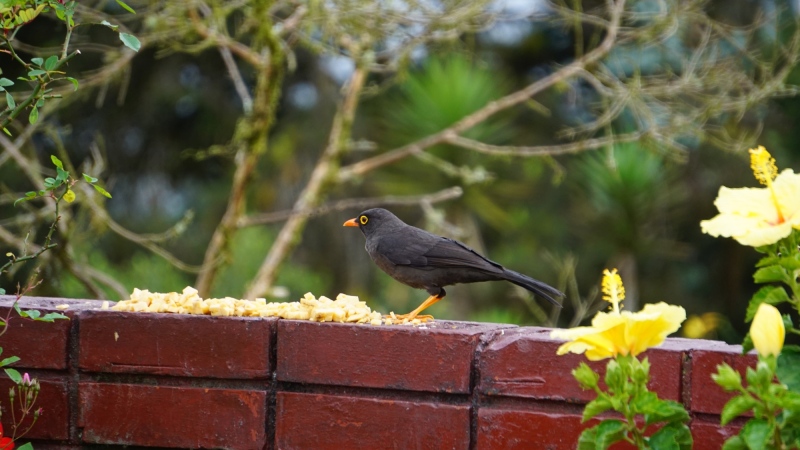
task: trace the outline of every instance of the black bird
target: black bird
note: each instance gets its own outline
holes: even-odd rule
[[[422,311],[445,297],[446,293],[444,287],[452,284],[505,280],[520,286],[544,298],[556,306],[561,307],[556,298],[565,296],[562,292],[542,282],[508,269],[482,256],[461,242],[433,234],[405,223],[389,211],[381,208],[365,210],[356,217],[345,222],[343,226],[358,227],[366,238],[366,249],[372,259],[379,268],[396,280],[414,288],[426,290],[430,295],[420,306],[410,313],[397,317],[412,320]]]

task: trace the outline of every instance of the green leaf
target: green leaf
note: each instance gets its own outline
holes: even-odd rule
[[[38,66],[41,66],[44,62],[43,58],[37,57],[31,59],[32,63]]]
[[[738,416],[750,410],[758,404],[756,400],[748,396],[740,395],[742,396],[737,396],[728,401],[723,408],[721,416],[721,425],[725,425]]]
[[[29,115],[29,123],[31,124],[35,124],[38,120],[39,115],[37,106],[34,106],[31,111]]]
[[[583,414],[582,422],[586,422],[592,418],[612,408],[611,404],[606,397],[599,396],[593,400],[586,404]]]
[[[133,14],[136,14],[135,10],[121,0],[116,0],[117,3],[124,9],[129,12]]]
[[[79,84],[78,80],[72,77],[66,77],[67,80],[71,82],[74,86],[74,91],[77,91]]]
[[[111,194],[109,193],[103,188],[102,187],[95,184],[91,185],[101,194],[108,198],[112,198]]]
[[[0,367],[9,365],[20,360],[21,359],[17,356],[12,356],[6,358],[2,360],[0,360]]]
[[[749,352],[754,349],[754,345],[751,337],[749,331],[748,331],[742,343],[742,353],[743,355],[748,353]]]
[[[597,430],[598,426],[594,426],[596,427],[587,428],[580,434],[576,449],[579,450],[594,450],[598,449],[596,441]]]
[[[46,71],[39,69],[33,69],[28,72],[28,76],[32,78],[41,75],[46,74]]]
[[[649,439],[649,447],[653,450],[691,450],[693,442],[692,436],[690,430],[686,425],[677,423],[672,423],[663,427],[655,433]]]
[[[787,419],[797,421],[800,417],[796,414],[800,412],[800,393],[789,390],[781,389],[784,387],[776,384],[769,387],[771,389],[776,388],[775,390],[783,391],[776,396],[775,403],[783,409],[782,413],[787,413]]]
[[[58,62],[58,57],[55,55],[51,55],[53,56],[48,57],[44,64],[44,66],[47,71],[51,71],[54,70]]]
[[[724,363],[717,366],[717,372],[711,376],[714,381],[724,389],[727,391],[738,391],[741,387],[741,375],[726,363]]]
[[[56,180],[55,179],[51,177],[48,177],[44,179],[44,183],[46,187],[51,188],[56,186],[57,184]]]
[[[44,322],[54,322],[54,320],[59,319],[64,319],[69,320],[69,317],[63,314],[51,312],[52,313],[48,313],[41,317],[35,319],[33,320]]]
[[[655,392],[645,391],[634,395],[630,403],[632,411],[637,414],[646,414],[655,410],[659,406],[660,400]]]
[[[723,445],[722,450],[749,450],[743,439],[738,434],[728,439]]]
[[[596,448],[600,450],[608,449],[611,445],[623,439],[625,432],[625,425],[620,420],[608,419],[601,422],[596,428],[597,429],[595,437]]]
[[[751,299],[748,305],[745,320],[746,322],[750,322],[754,316],[761,303],[767,303],[771,305],[777,305],[789,301],[789,297],[783,287],[777,286],[765,286],[758,290]]]
[[[40,311],[36,310],[26,310],[25,312],[28,318],[34,319],[34,320],[38,318],[41,314]]]
[[[139,39],[134,36],[130,34],[121,32],[119,36],[124,45],[136,52],[140,51],[141,45]]]
[[[659,400],[659,404],[655,408],[655,409],[645,414],[645,421],[647,425],[650,425],[659,422],[667,422],[676,423],[687,422],[690,418],[688,413],[683,406],[683,405],[677,402],[669,400]]]
[[[12,80],[2,77],[4,78],[0,78],[0,87],[6,87],[14,85],[14,83]]]
[[[6,92],[5,91],[5,95],[8,107],[11,109],[12,109],[16,108],[16,104],[14,99],[12,95],[10,93]]]
[[[58,168],[63,170],[63,164],[61,160],[54,155],[51,155],[51,160],[54,165]]]
[[[780,257],[774,254],[769,254],[771,255],[766,256],[761,259],[756,263],[756,267],[764,267],[772,265],[777,264],[780,258]]]
[[[91,184],[95,183],[99,180],[98,179],[89,175],[85,173],[82,174],[85,181]]]
[[[796,392],[800,392],[800,367],[800,347],[796,345],[785,345],[778,358],[776,373],[779,381],[784,384],[791,390]]]
[[[22,375],[16,370],[12,368],[5,368],[4,370],[11,380],[16,384],[20,383],[22,379]]]
[[[34,449],[33,445],[29,442],[17,447],[17,450],[34,450]]]
[[[753,276],[755,283],[767,283],[772,282],[785,281],[788,279],[787,274],[785,269],[779,265],[773,265],[758,269]]]
[[[57,168],[57,174],[56,181],[60,184],[66,182],[69,177],[69,172],[66,171],[60,168]]]
[[[766,420],[756,419],[750,419],[741,430],[740,435],[749,449],[762,449],[767,448],[768,441],[770,442],[773,432],[772,428]]]
[[[795,270],[800,269],[800,253],[796,253],[796,254],[780,258],[779,264],[786,269],[791,271]]]
[[[5,295],[6,292],[5,289],[1,288],[0,289],[0,295]]]

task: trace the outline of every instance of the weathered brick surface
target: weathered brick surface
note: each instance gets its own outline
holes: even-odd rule
[[[68,364],[69,331],[72,324],[71,320],[57,320],[51,323],[20,318],[14,310],[9,313],[14,297],[10,296],[0,296],[0,317],[4,318],[9,317],[8,331],[0,339],[0,345],[3,349],[2,357],[16,355],[22,359],[13,366],[19,368],[48,369],[66,369]],[[35,309],[40,311],[43,315],[49,312],[58,312],[73,317],[75,310],[87,307],[86,301],[69,300],[65,299],[35,298],[26,297],[20,300],[20,307],[25,310]],[[70,304],[70,309],[63,311],[54,308],[59,304]]]
[[[715,416],[704,418],[696,418],[691,422],[690,427],[693,438],[693,448],[698,450],[705,449],[717,449],[721,448],[725,441],[739,432],[741,427],[738,425],[728,425],[724,427],[720,426],[719,418]]]
[[[88,311],[80,315],[79,340],[80,349],[79,366],[83,371],[119,373],[145,373],[163,375],[226,378],[267,378],[271,372],[269,356],[272,337],[270,331],[278,319],[244,318],[231,318],[169,314],[135,313],[108,311]]]
[[[525,450],[536,449],[559,450],[572,450],[576,448],[578,437],[586,425],[581,424],[581,414],[576,412],[543,411],[526,409],[482,407],[478,413],[477,449],[484,449]]]
[[[697,348],[691,351],[686,371],[689,379],[689,391],[686,396],[687,406],[692,412],[719,414],[727,401],[732,398],[732,394],[725,391],[712,380],[711,375],[717,372],[717,365],[726,363],[741,373],[743,377],[748,366],[755,366],[757,358],[754,354],[742,355],[740,346],[731,346],[721,342],[696,340]]]
[[[85,382],[80,382],[78,427],[82,429],[82,439],[83,443],[193,448],[259,449],[266,445],[267,400],[266,391],[207,388],[175,387]]]
[[[441,321],[422,327],[377,327],[296,321],[124,313],[100,310],[101,302],[44,298],[24,298],[21,306],[49,312],[58,304],[68,304],[69,321],[42,323],[16,318],[0,341],[4,357],[16,354],[23,359],[14,365],[39,377],[43,384],[38,403],[45,412],[29,435],[37,449],[74,449],[95,445],[254,449],[356,448],[573,449],[584,424],[580,423],[582,405],[594,395],[579,389],[570,372],[585,359],[582,355],[555,355],[559,342],[549,338],[550,329]],[[681,401],[691,411],[694,449],[717,449],[744,424],[744,418],[720,428],[718,413],[730,397],[710,379],[718,364],[726,362],[742,373],[756,362],[755,354],[740,356],[740,347],[712,341],[669,339],[662,347],[645,352],[651,363],[651,388],[662,397]],[[6,431],[11,425],[6,395],[11,381],[0,378],[0,406]],[[0,297],[0,314],[8,311],[14,297]],[[602,374],[607,361],[589,363]],[[271,417],[270,402],[275,401],[275,417]]]
[[[570,372],[587,359],[582,355],[570,354],[559,356],[555,353],[562,342],[549,337],[550,329],[534,327],[525,327],[504,331],[483,350],[480,361],[481,380],[478,389],[486,395],[569,401],[585,403],[594,398],[594,392],[582,390],[572,376]],[[645,353],[651,364],[651,379],[649,387],[665,399],[681,400],[682,353],[691,347],[680,340],[666,344],[665,348],[652,349]],[[605,372],[606,361],[588,362],[594,370],[601,374]]]
[[[42,407],[42,413],[36,423],[25,436],[26,439],[42,439],[65,440],[69,438],[69,426],[70,410],[68,398],[68,381],[65,376],[39,375],[40,391],[33,408]],[[15,385],[11,380],[4,376],[0,380],[0,405],[2,405],[2,424],[6,435],[11,435],[13,418],[20,419],[21,411],[19,407],[19,397],[14,400],[15,411],[13,417],[10,409],[11,405],[8,395],[10,388]],[[20,432],[28,428],[33,418],[31,413],[22,424]]]
[[[278,321],[277,380],[313,384],[385,388],[435,392],[466,393],[470,391],[471,367],[476,347],[482,334],[499,330],[505,326],[497,325],[439,321],[426,327],[349,325],[345,324],[296,321]]]
[[[345,449],[468,449],[470,442],[470,409],[468,405],[443,404],[431,401],[405,401],[360,397],[306,393],[278,392],[276,414],[279,419],[276,425],[276,449],[296,449],[336,450]]]

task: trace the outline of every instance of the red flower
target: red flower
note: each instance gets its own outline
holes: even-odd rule
[[[3,431],[2,424],[0,424],[0,450],[12,450],[16,447],[12,439],[8,437],[3,436]]]

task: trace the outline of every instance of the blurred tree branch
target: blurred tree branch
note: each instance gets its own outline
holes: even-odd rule
[[[533,96],[583,71],[588,66],[596,62],[606,55],[612,48],[616,41],[625,4],[625,0],[607,0],[610,18],[603,41],[597,47],[572,63],[556,71],[550,75],[502,98],[491,102],[479,110],[465,117],[450,127],[415,142],[342,168],[339,172],[338,177],[339,182],[347,182],[368,172],[396,162],[409,156],[423,152],[429,148],[456,138],[462,133],[468,130],[497,113],[529,100]]]
[[[432,204],[457,198],[463,194],[463,189],[457,185],[434,193],[414,196],[389,196],[365,198],[352,198],[331,202],[301,211],[291,210],[249,215],[240,219],[239,224],[241,228],[284,221],[295,215],[303,215],[307,217],[317,216],[348,209],[358,209],[363,210],[379,206],[400,205]]]

